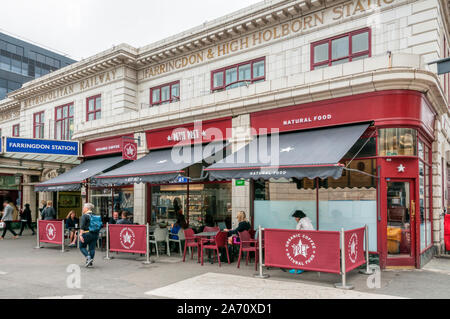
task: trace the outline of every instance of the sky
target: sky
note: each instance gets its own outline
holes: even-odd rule
[[[91,56],[121,43],[126,43],[136,47],[141,47],[173,35],[261,1],[262,0],[153,0],[17,0],[12,1],[2,1],[1,8],[0,31],[38,44],[65,54],[74,59],[80,60]]]

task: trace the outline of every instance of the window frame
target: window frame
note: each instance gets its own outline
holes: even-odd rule
[[[55,107],[55,120],[54,133],[54,137],[57,141],[57,128],[58,122],[61,122],[61,129],[60,133],[61,139],[59,140],[69,140],[68,138],[70,128],[69,127],[65,128],[65,121],[70,119],[74,120],[74,115],[70,116],[70,107],[74,107],[74,103],[72,102],[70,103],[65,104]],[[68,108],[67,117],[64,117],[63,113],[66,106]],[[58,119],[58,110],[62,108],[62,117]]]
[[[151,107],[161,105],[163,104],[177,102],[181,100],[180,95],[181,97],[181,90],[180,81],[178,80],[150,88],[150,105]],[[169,86],[169,99],[165,100],[161,100],[161,96],[162,88]],[[154,103],[153,98],[153,91],[158,89],[160,90],[159,101]],[[173,86],[178,84],[179,88],[179,96],[177,97],[172,95],[172,90]]]
[[[311,43],[310,50],[310,67],[311,71],[318,67],[327,66],[332,66],[332,63],[338,61],[348,59],[350,63],[355,58],[366,55],[370,58],[372,53],[372,45],[371,28],[367,27],[364,28],[340,34],[336,36],[321,40]],[[349,55],[341,57],[336,59],[332,59],[332,41],[345,37],[349,37]],[[355,53],[353,53],[352,48],[352,37],[359,34],[366,33],[364,32],[368,32],[368,50],[363,51]],[[314,63],[314,48],[319,45],[326,44],[324,43],[328,43],[328,59],[320,62]]]
[[[211,71],[211,92],[216,92],[224,90],[227,90],[229,86],[246,81],[250,82],[252,84],[258,81],[266,81],[266,73],[267,69],[266,56],[262,57],[235,64]],[[239,80],[239,66],[250,64],[251,73],[250,80]],[[237,81],[227,84],[226,83],[226,71],[234,68],[238,69],[237,70]],[[254,78],[254,63],[264,61],[264,75],[259,77]],[[214,78],[215,74],[223,72],[223,85],[215,87],[214,84]]]
[[[100,119],[101,119],[102,107],[102,95],[100,94],[86,98],[86,122],[93,121]],[[94,109],[93,111],[89,111],[89,103],[92,99],[94,102]],[[97,99],[100,98],[100,108],[97,108]],[[90,114],[94,114],[94,118],[93,120],[89,120],[89,116]],[[97,119],[97,113],[100,113],[100,115]]]
[[[39,112],[37,112],[33,114],[33,138],[44,138],[45,130],[45,112],[43,111]],[[36,128],[40,127],[39,132],[39,136],[36,136]],[[39,118],[39,122],[36,121],[37,118]]]
[[[16,124],[12,126],[12,136],[15,137],[20,137],[20,124]],[[16,128],[17,130],[17,135],[16,132]]]

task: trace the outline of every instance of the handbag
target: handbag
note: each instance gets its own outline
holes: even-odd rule
[[[4,229],[6,227],[6,223],[2,221],[0,221],[0,229]]]

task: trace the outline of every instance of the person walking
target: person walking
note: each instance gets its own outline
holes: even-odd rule
[[[54,208],[53,207],[53,202],[48,200],[46,206],[41,213],[41,219],[44,220],[56,220],[56,212]]]
[[[0,240],[3,240],[5,235],[8,230],[12,233],[14,237],[13,238],[17,240],[18,236],[12,228],[11,226],[13,219],[14,208],[13,208],[7,200],[3,204],[4,208],[3,217],[2,215],[1,221],[5,223],[5,227],[4,227],[2,236],[0,236]]]
[[[32,225],[32,219],[30,205],[31,204],[25,204],[25,208],[21,213],[20,211],[21,227],[19,234],[19,236],[23,236],[22,235],[26,225],[28,228],[32,231],[32,235],[35,235],[35,231]]]
[[[85,267],[89,267],[93,266],[95,254],[96,243],[98,239],[100,229],[102,228],[102,224],[101,217],[92,213],[95,207],[92,203],[85,203],[82,211],[83,215],[80,222],[80,233],[79,237],[80,241],[80,250],[86,259]]]

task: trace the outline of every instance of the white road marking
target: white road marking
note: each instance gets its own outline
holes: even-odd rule
[[[0,271],[0,275],[6,275],[9,273],[5,272]]]
[[[170,285],[145,292],[146,295],[179,299],[287,299],[378,299],[397,299],[398,297],[355,291],[351,291],[341,290],[321,285],[313,285],[296,282],[262,279],[258,279],[250,277],[213,273],[207,273],[202,275],[184,280],[178,282]]]
[[[38,299],[83,299],[83,295],[71,295],[67,296],[58,296],[46,297],[42,297]]]

